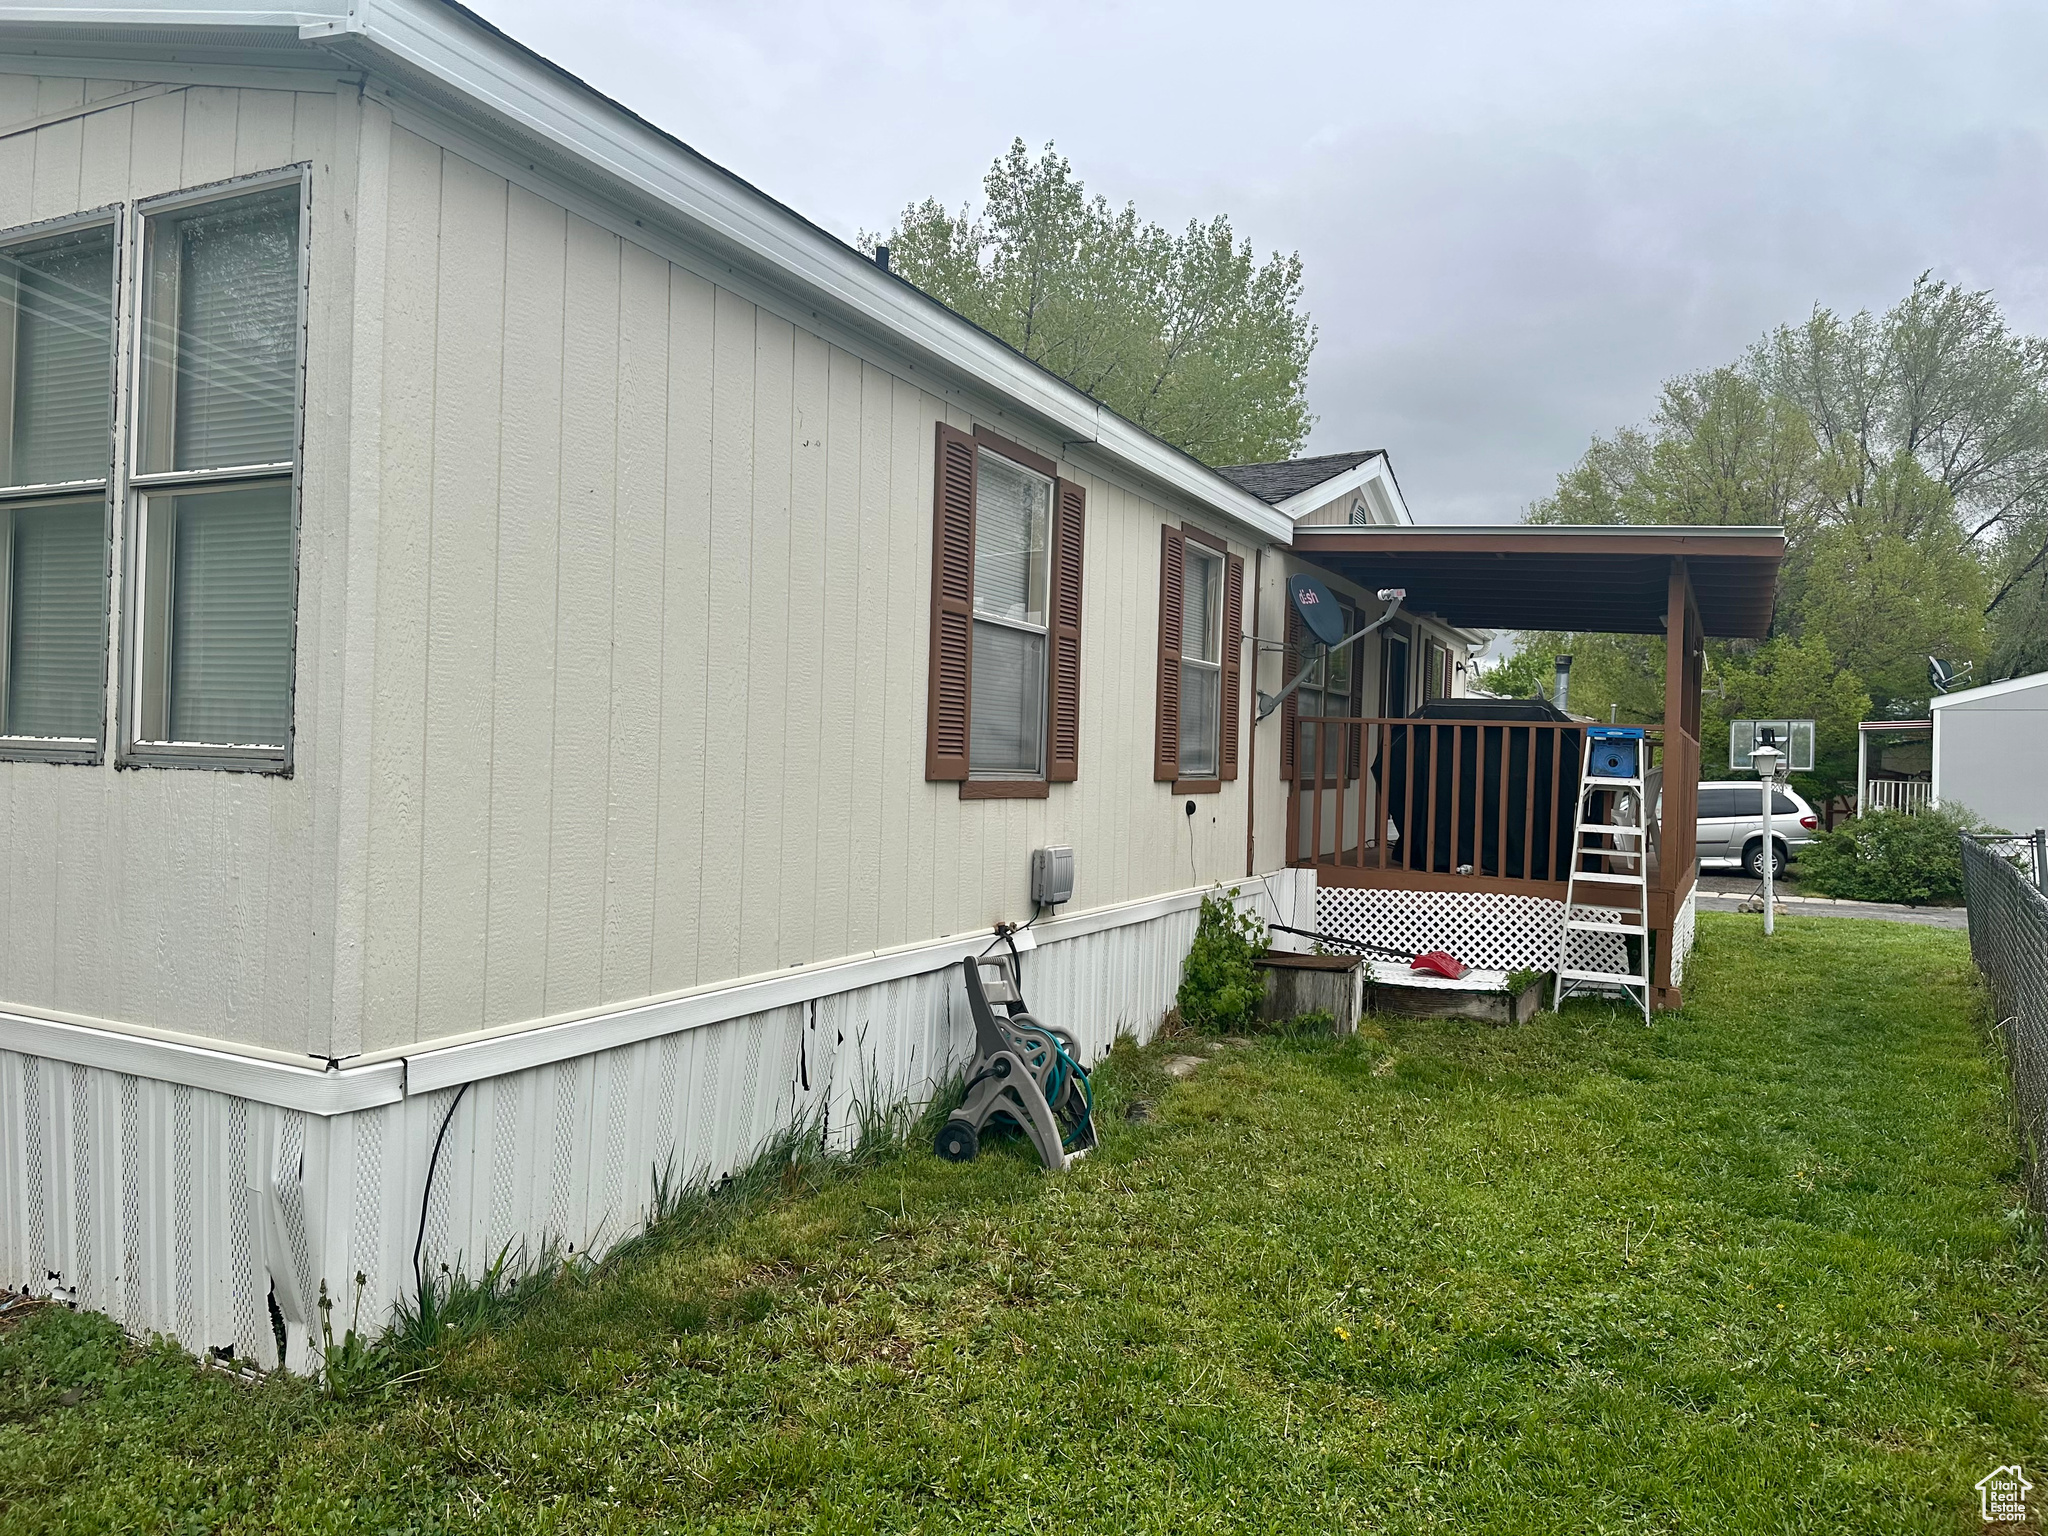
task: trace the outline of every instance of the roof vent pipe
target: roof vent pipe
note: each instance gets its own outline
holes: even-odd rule
[[[1555,705],[1562,712],[1569,712],[1568,692],[1572,658],[1571,654],[1557,654],[1555,658]]]
[[[890,268],[890,247],[885,244],[879,244],[874,247],[874,263],[884,272],[888,272]]]

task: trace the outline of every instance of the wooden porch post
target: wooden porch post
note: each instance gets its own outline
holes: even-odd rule
[[[1673,943],[1678,913],[1696,878],[1698,747],[1702,679],[1701,628],[1684,558],[1675,558],[1670,563],[1667,592],[1662,798],[1659,878],[1652,899],[1650,921],[1655,950],[1652,977],[1652,1007],[1673,1010],[1681,1005],[1681,990],[1672,980]]]

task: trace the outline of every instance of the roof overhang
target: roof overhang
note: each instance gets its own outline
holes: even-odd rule
[[[228,49],[294,47],[366,71],[482,125],[489,134],[572,171],[577,185],[801,301],[803,307],[932,371],[939,380],[1000,402],[1058,442],[1075,462],[1125,471],[1156,492],[1209,509],[1255,535],[1284,543],[1292,530],[1289,518],[1196,460],[1105,407],[790,209],[450,0],[317,0],[293,7],[253,0],[132,0],[126,5],[15,4],[0,19],[0,51],[89,56],[101,48],[119,56],[228,57]]]
[[[2023,675],[1933,697],[1929,701],[1930,710],[1934,710],[2037,690],[2048,690],[2048,672]]]
[[[1787,544],[1781,529],[1757,527],[1532,526],[1521,524],[1401,527],[1296,526],[1292,553],[1363,588],[1406,587],[1406,606],[1463,628],[1640,633],[1659,633],[1666,623],[1671,565],[1683,559],[1706,635],[1723,638],[1764,637],[1771,626],[1778,570]]]

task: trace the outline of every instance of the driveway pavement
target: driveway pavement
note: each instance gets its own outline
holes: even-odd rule
[[[1787,915],[1849,917],[1952,929],[1967,929],[1967,910],[1962,907],[1916,907],[1899,904],[1859,902],[1786,894],[1781,885],[1779,899]],[[1698,878],[1696,904],[1700,910],[1733,912],[1761,890],[1759,882],[1740,875],[1732,876],[1703,871]]]

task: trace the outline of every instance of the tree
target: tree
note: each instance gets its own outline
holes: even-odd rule
[[[1893,310],[1843,318],[1824,308],[1763,338],[1737,363],[1668,381],[1647,424],[1597,439],[1528,516],[1548,523],[1767,524],[1785,527],[1789,540],[1769,642],[1711,641],[1702,762],[1724,761],[1728,719],[1815,717],[1817,768],[1800,786],[1820,800],[1852,793],[1857,718],[1919,716],[1927,706],[1927,655],[1985,666],[1990,677],[2048,666],[2048,343],[2011,333],[1990,296],[1923,277]],[[1622,637],[1523,636],[1534,666],[1559,649],[1575,653],[1573,704],[1584,714],[1643,710],[1645,667],[1620,664],[1638,643]]]
[[[1903,454],[1874,472],[1860,502],[1820,526],[1800,547],[1788,582],[1793,632],[1824,640],[1851,665],[1867,686],[1880,716],[1919,716],[1925,709],[1928,693],[1927,656],[1982,662],[1984,649],[1984,574],[1980,560],[1952,512],[1949,493],[1926,475],[1915,460]]]
[[[1815,719],[1816,725],[1814,770],[1792,776],[1795,787],[1832,818],[1834,804],[1852,802],[1856,786],[1858,723],[1868,716],[1872,699],[1855,673],[1840,666],[1826,639],[1817,634],[1798,640],[1779,636],[1755,645],[1733,645],[1723,648],[1706,681],[1700,745],[1703,771],[1711,775],[1715,765],[1728,763],[1730,721],[1734,719]]]
[[[1909,460],[1946,495],[1945,513],[1983,576],[1969,585],[1984,624],[1964,623],[1940,638],[1947,660],[1992,660],[2007,675],[2044,659],[2041,640],[2042,590],[2028,584],[2048,563],[2048,341],[2010,332],[1990,292],[1965,290],[1923,274],[1907,297],[1880,319],[1864,312],[1845,320],[1821,308],[1799,327],[1782,327],[1752,349],[1743,366],[1763,387],[1798,406],[1811,424],[1826,471],[1816,478],[1813,514],[1819,522],[1855,523],[1867,501],[1932,506],[1924,492],[1914,490],[1900,503],[1903,466]],[[1932,535],[1939,520],[1923,518],[1918,525]]]
[[[1140,218],[1133,203],[1117,208],[1087,190],[1049,143],[1035,161],[1020,138],[983,178],[983,207],[950,212],[935,198],[907,207],[886,237],[862,233],[863,246],[889,245],[892,270],[1107,406],[1208,464],[1234,464],[1287,458],[1300,450],[1311,423],[1304,379],[1316,332],[1303,308],[1302,267],[1298,254],[1256,261],[1250,242],[1238,240],[1227,217],[1192,222],[1179,235]]]

